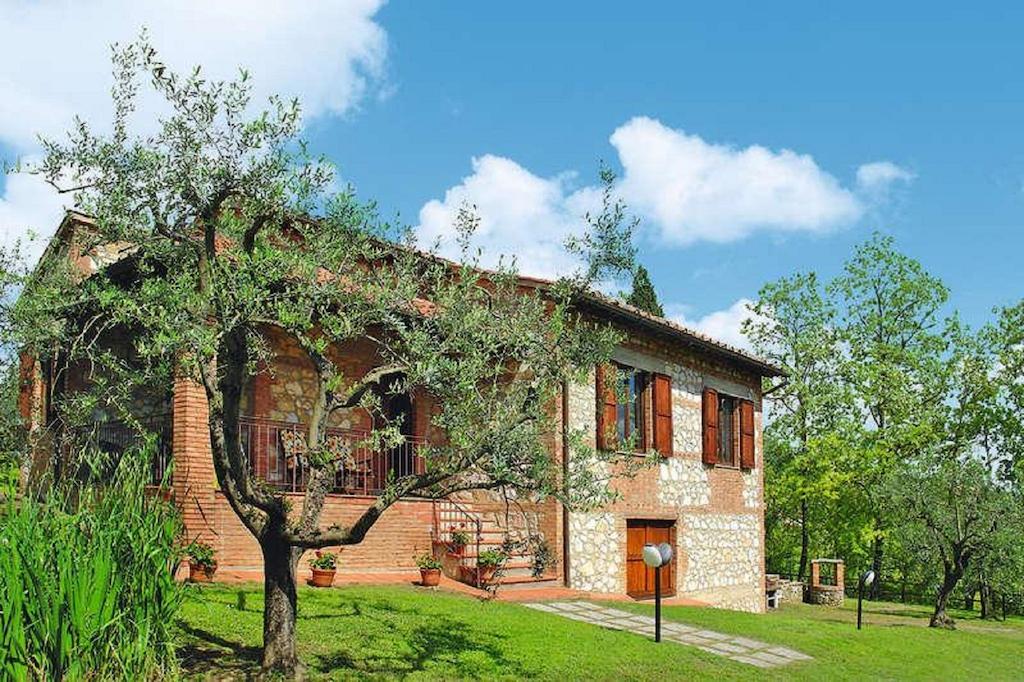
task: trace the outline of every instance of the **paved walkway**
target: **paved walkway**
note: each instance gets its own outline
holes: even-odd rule
[[[662,640],[693,646],[708,652],[726,657],[732,660],[764,668],[770,668],[811,659],[811,657],[791,649],[773,645],[742,637],[738,637],[677,623],[662,620]],[[608,628],[628,631],[650,637],[654,635],[654,618],[636,614],[584,601],[524,604],[529,608]]]

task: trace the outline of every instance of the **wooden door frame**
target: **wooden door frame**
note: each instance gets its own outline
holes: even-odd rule
[[[667,572],[662,574],[662,597],[676,596],[676,583],[677,573],[676,565],[678,560],[677,543],[677,519],[673,517],[664,517],[653,516],[649,517],[630,517],[626,519],[626,539],[624,551],[626,552],[626,594],[635,599],[649,599],[654,597],[653,591],[640,593],[630,592],[628,564],[629,558],[629,532],[631,526],[645,528],[645,541],[647,533],[646,529],[652,526],[667,528],[669,532],[669,540],[673,553],[673,559],[668,568]]]

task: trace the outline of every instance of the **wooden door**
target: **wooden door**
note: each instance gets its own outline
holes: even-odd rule
[[[666,520],[632,519],[627,521],[627,594],[634,597],[645,598],[654,596],[655,586],[654,569],[647,567],[642,558],[643,545],[650,543],[656,545],[667,541],[672,547],[675,554],[675,522]],[[662,596],[675,595],[675,566],[677,559],[675,555],[669,566],[661,569]]]

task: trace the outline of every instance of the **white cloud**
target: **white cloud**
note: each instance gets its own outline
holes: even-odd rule
[[[439,240],[442,254],[451,257],[458,255],[455,225],[456,214],[462,205],[474,205],[481,222],[472,244],[483,249],[483,266],[494,267],[501,256],[516,257],[521,273],[544,277],[556,277],[572,270],[577,263],[561,248],[567,236],[581,232],[581,217],[592,198],[590,191],[572,192],[568,186],[572,176],[568,174],[547,178],[537,176],[510,159],[492,155],[472,159],[472,174],[446,191],[443,199],[429,201],[420,210],[417,236],[422,246],[429,247]]]
[[[916,177],[914,173],[889,161],[880,161],[863,164],[857,168],[857,186],[868,193],[875,193],[886,190],[896,182],[909,183]]]
[[[752,350],[749,340],[741,333],[740,329],[743,321],[754,316],[749,307],[753,302],[746,298],[740,298],[729,307],[725,309],[712,312],[700,317],[692,318],[687,314],[691,307],[684,305],[666,305],[666,311],[667,317],[683,325],[701,332],[717,340],[745,350]]]
[[[875,203],[885,200],[884,192],[870,191],[861,182],[853,190],[819,167],[810,156],[787,150],[775,151],[756,145],[740,149],[706,142],[699,137],[668,128],[654,119],[635,117],[615,130],[611,137],[624,171],[617,188],[632,212],[642,218],[645,226],[668,245],[683,246],[699,241],[726,242],[737,240],[759,231],[786,232],[823,232],[854,224]],[[443,199],[429,200],[420,211],[419,239],[425,247],[441,237],[443,254],[452,255],[456,252],[454,218],[461,203],[476,204],[483,224],[473,243],[484,250],[485,264],[493,265],[498,254],[518,256],[518,264],[525,273],[546,276],[565,274],[577,263],[565,255],[562,245],[567,236],[583,230],[582,213],[599,207],[599,188],[594,186],[570,187],[576,173],[565,173],[548,178],[538,176],[509,158],[486,155],[472,160],[472,173],[445,192]],[[899,180],[909,180],[902,169],[889,162],[878,162],[860,167],[874,188]]]
[[[387,47],[386,32],[373,20],[382,0],[314,1],[296,3],[285,0],[181,0],[174,3],[132,0],[104,0],[81,2],[15,0],[0,4],[0,15],[6,58],[0,62],[0,89],[6,101],[0,111],[0,139],[20,150],[32,150],[37,132],[55,136],[65,130],[76,113],[87,120],[106,122],[110,114],[110,44],[131,42],[145,25],[155,46],[168,66],[181,71],[200,63],[211,78],[234,78],[240,66],[252,69],[257,102],[272,93],[300,97],[310,118],[324,113],[341,114],[351,109],[382,74]]]
[[[24,174],[12,174],[7,176],[5,191],[0,200],[0,247],[9,250],[21,239],[24,259],[29,264],[34,264],[46,246],[46,240],[56,228],[63,214],[66,202],[48,185],[36,176]],[[29,236],[34,233],[37,238],[29,240]]]
[[[306,118],[349,113],[377,85],[381,97],[389,91],[383,80],[387,45],[386,32],[373,20],[383,0],[313,0],[297,3],[281,0],[180,0],[174,3],[133,0],[101,0],[86,2],[8,0],[0,5],[0,26],[6,57],[0,61],[0,141],[20,155],[37,153],[36,135],[57,136],[68,128],[76,114],[101,128],[109,124],[111,75],[110,44],[132,42],[144,25],[149,31],[152,43],[169,67],[183,72],[200,63],[209,79],[234,78],[242,66],[252,70],[254,103],[262,105],[269,94],[300,98]],[[25,234],[27,227],[49,237],[59,218],[59,202],[46,188],[25,177],[11,176],[0,202],[0,230],[5,244]]]
[[[820,168],[811,156],[786,149],[775,151],[759,145],[742,148],[710,143],[695,135],[672,129],[651,118],[637,117],[620,126],[609,139],[617,150],[624,170],[620,190],[627,203],[650,219],[662,237],[669,242],[684,245],[699,241],[730,242],[762,230],[821,232],[852,223],[864,213],[864,207],[854,192],[841,186],[837,179]]]

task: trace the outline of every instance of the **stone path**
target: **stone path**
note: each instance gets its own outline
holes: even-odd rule
[[[811,657],[791,649],[746,638],[729,635],[662,619],[662,640],[696,647],[707,652],[726,657],[732,660],[763,668],[770,668],[811,659]],[[612,629],[624,630],[649,637],[654,635],[654,618],[624,611],[585,601],[534,603],[524,605],[529,608]]]

